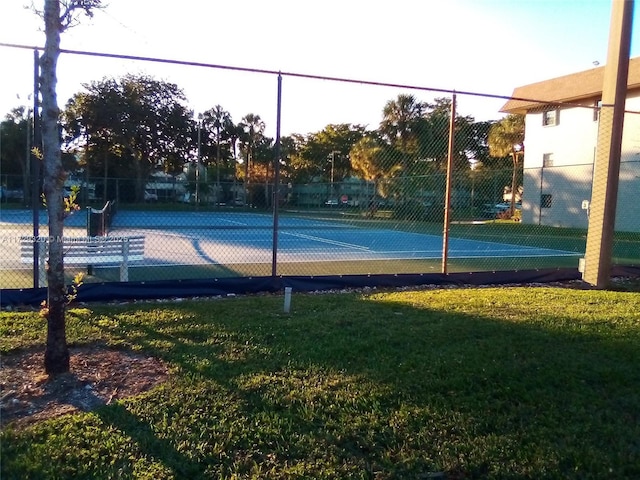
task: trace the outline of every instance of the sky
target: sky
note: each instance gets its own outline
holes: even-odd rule
[[[179,0],[105,0],[106,8],[62,34],[62,49],[167,59],[283,72],[281,134],[320,132],[328,124],[349,123],[378,128],[385,103],[403,92],[415,95],[418,100],[428,102],[437,97],[451,97],[446,93],[300,78],[286,73],[302,74],[508,97],[516,87],[606,64],[612,0],[373,0]],[[267,125],[266,135],[275,136],[277,109],[277,75],[62,54],[58,66],[58,102],[61,107],[87,83],[134,73],[177,84],[184,92],[193,115],[219,105],[230,112],[235,123],[248,113],[260,115]],[[18,106],[32,103],[29,96],[33,89],[33,51],[0,46],[0,116]],[[33,46],[44,46],[43,22],[28,8],[31,0],[0,0],[0,43]],[[501,119],[499,111],[505,100],[457,93],[458,113],[480,120]],[[639,9],[635,8],[631,56],[640,56]],[[42,8],[43,0],[33,0],[37,8]]]

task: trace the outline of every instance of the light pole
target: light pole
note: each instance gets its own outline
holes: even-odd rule
[[[330,197],[333,197],[334,193],[334,173],[335,153],[339,154],[341,152],[335,150],[330,153],[330,160],[331,164],[330,173]]]
[[[478,163],[479,162],[475,161],[469,165],[471,165],[470,171],[471,183],[471,210],[473,215],[475,216],[475,178],[476,170],[478,167]]]
[[[219,120],[217,125],[216,152],[216,185],[215,200],[217,205],[219,206],[221,201],[220,196],[220,139],[221,131],[220,133],[221,127]]]
[[[200,170],[201,154],[201,133],[203,114],[199,112],[197,119],[198,126],[197,145],[197,158],[195,174],[195,198],[196,210],[199,206],[199,200],[200,202],[199,193]]]

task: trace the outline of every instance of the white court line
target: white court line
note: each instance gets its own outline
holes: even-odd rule
[[[282,234],[304,239],[311,240],[323,243],[351,248],[357,250],[365,251],[370,252],[371,250],[370,248],[359,245],[342,242],[330,240],[325,238],[308,235],[293,233],[285,232],[281,232]]]
[[[233,224],[244,226],[249,226],[249,224],[244,222],[235,221],[231,220],[228,220],[224,218],[220,218],[220,220],[221,220],[228,223]]]

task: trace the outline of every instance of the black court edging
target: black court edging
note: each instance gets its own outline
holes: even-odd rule
[[[508,271],[459,273],[443,274],[396,274],[311,276],[256,277],[199,279],[130,282],[85,283],[78,288],[77,302],[100,302],[146,300],[174,298],[205,297],[267,293],[282,293],[285,287],[291,287],[294,292],[326,291],[340,289],[417,287],[424,285],[449,286],[467,286],[545,283],[568,281],[581,279],[581,274],[576,268],[549,268],[551,269]],[[47,288],[30,289],[0,289],[0,307],[39,306],[47,297]],[[617,265],[612,268],[612,277],[640,277],[640,266],[623,266]]]

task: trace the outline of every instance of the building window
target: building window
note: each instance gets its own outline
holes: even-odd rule
[[[558,125],[559,121],[559,110],[557,109],[553,109],[545,111],[544,111],[542,115],[543,121],[543,126],[553,126]]]
[[[552,204],[552,195],[550,194],[541,194],[541,198],[540,203],[541,208],[551,208]]]
[[[550,167],[554,166],[554,154],[552,153],[546,153],[544,154],[543,155],[543,167]]]
[[[600,99],[594,101],[593,110],[593,121],[598,121],[600,117],[600,113],[602,105],[602,100]]]

